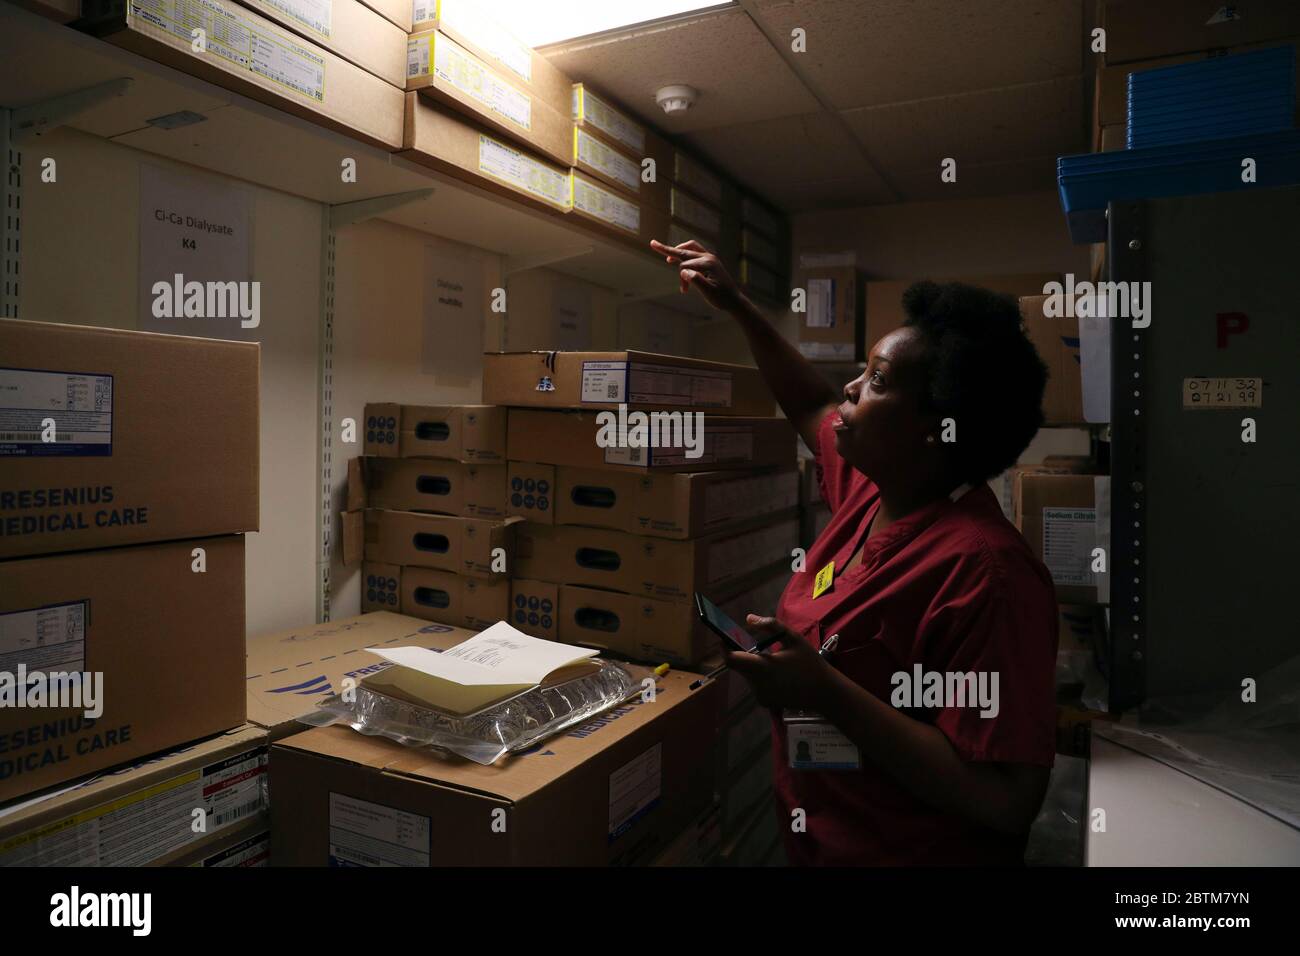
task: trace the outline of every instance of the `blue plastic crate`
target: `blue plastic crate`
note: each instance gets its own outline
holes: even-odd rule
[[[1104,153],[1094,153],[1058,158],[1058,187],[1073,242],[1080,243],[1103,242],[1106,237],[1105,211],[1107,203],[1114,201],[1277,187],[1300,184],[1300,131],[1290,131],[1189,144],[1164,145]],[[1248,156],[1256,161],[1256,183],[1242,183],[1242,162]]]

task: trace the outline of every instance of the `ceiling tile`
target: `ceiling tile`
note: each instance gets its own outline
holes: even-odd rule
[[[733,9],[546,49],[547,59],[575,80],[585,82],[617,100],[640,119],[670,134],[810,112],[820,106],[748,17],[739,9]],[[691,85],[701,96],[690,110],[671,117],[663,113],[653,100],[656,89],[673,84]]]
[[[1017,160],[1029,156],[1075,152],[1084,150],[1082,79],[1074,77],[1024,85],[848,111],[841,114],[884,174],[923,167],[933,169],[937,180],[941,159],[956,158],[959,178],[965,165]]]
[[[997,163],[974,164],[959,168],[958,179],[954,184],[941,182],[936,169],[924,168],[891,173],[891,180],[903,194],[904,201],[951,200],[991,196],[1019,194],[1056,189],[1056,156],[1054,154]]]
[[[757,15],[777,36],[788,37],[796,26],[806,30],[807,52],[798,55],[812,81],[837,110],[1030,82],[1082,73],[1084,66],[1081,0],[870,0],[757,0]]]

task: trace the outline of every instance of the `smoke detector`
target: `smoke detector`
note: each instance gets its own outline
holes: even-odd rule
[[[667,115],[671,115],[688,110],[694,103],[698,95],[697,91],[692,87],[685,85],[670,85],[657,90],[655,97],[657,103]]]

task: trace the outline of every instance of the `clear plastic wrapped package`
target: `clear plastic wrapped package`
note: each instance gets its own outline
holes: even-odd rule
[[[316,727],[342,722],[365,735],[383,735],[399,743],[458,755],[487,766],[507,753],[522,751],[561,731],[582,722],[642,692],[642,678],[653,675],[652,670],[598,659],[595,671],[557,684],[536,687],[471,714],[457,715],[422,706],[358,686],[349,701],[337,693],[320,701],[317,712],[300,719]]]

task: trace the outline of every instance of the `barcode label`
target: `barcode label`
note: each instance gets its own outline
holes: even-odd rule
[[[114,382],[112,375],[5,368],[0,368],[0,457],[20,457],[48,455],[69,456],[112,456]]]
[[[625,400],[627,384],[628,362],[596,362],[583,362],[580,401],[584,403],[618,403]]]

